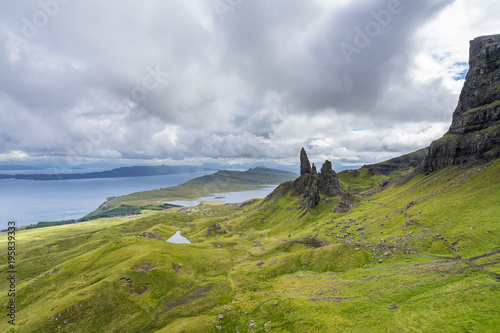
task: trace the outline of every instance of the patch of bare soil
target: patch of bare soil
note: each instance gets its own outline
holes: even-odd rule
[[[152,239],[158,239],[163,240],[163,237],[161,235],[154,233],[148,232],[144,232],[139,235],[139,236]]]
[[[164,310],[157,316],[159,316],[179,306],[183,305],[188,304],[193,301],[199,299],[204,298],[206,293],[207,293],[211,290],[213,285],[209,284],[189,293],[181,297],[168,301],[165,305]]]
[[[151,271],[154,267],[152,265],[145,263],[143,263],[142,266],[135,267],[130,270],[137,271],[143,271],[147,272]]]
[[[308,297],[307,300],[310,301],[330,301],[334,302],[339,303],[343,300],[347,299],[346,298],[342,298],[328,297]]]

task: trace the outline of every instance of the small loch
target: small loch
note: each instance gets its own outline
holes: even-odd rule
[[[250,199],[257,198],[264,198],[274,190],[278,185],[262,185],[260,190],[236,191],[232,192],[220,193],[216,193],[210,196],[198,198],[197,200],[187,201],[183,200],[167,201],[163,203],[178,205],[186,207],[190,207],[198,205],[203,202],[221,201],[225,203],[238,203],[243,202]]]
[[[191,242],[185,237],[181,236],[181,232],[179,231],[177,231],[173,236],[166,240],[166,242],[180,244],[191,244]]]

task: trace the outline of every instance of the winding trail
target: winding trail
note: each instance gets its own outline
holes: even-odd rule
[[[434,239],[443,241],[446,245],[455,258],[467,265],[469,265],[469,268],[474,268],[479,270],[483,272],[500,281],[500,275],[496,274],[497,273],[490,272],[484,269],[484,267],[496,264],[496,263],[487,264],[481,265],[477,265],[473,263],[473,261],[498,254],[500,254],[500,250],[499,250],[479,256],[467,259],[463,258],[457,253],[456,249],[443,238],[438,236],[425,226],[411,219],[411,223],[420,227],[426,232],[431,235]],[[378,202],[374,201],[366,201],[377,204],[386,208],[393,208]],[[409,221],[411,218],[411,216],[408,216]]]
[[[475,268],[487,274],[500,281],[500,275],[488,271],[482,268],[486,265],[477,265],[473,263],[473,261],[482,258],[500,253],[500,251],[497,251],[472,258],[468,259],[463,258],[457,253],[456,249],[443,238],[435,234],[428,228],[418,222],[412,221],[412,223],[421,227],[424,231],[428,233],[437,240],[440,240],[444,242],[454,256],[459,260],[468,265],[472,268]]]

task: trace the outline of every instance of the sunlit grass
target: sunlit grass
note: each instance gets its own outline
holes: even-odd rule
[[[333,213],[339,198],[330,198],[311,210],[298,209],[300,198],[286,195],[277,200],[256,200],[241,204],[215,205],[202,204],[179,214],[178,209],[122,218],[102,219],[84,223],[21,231],[17,235],[17,332],[219,332],[251,332],[495,332],[500,325],[498,305],[500,282],[493,276],[500,273],[499,215],[500,165],[498,161],[480,167],[466,168],[451,167],[428,176],[418,175],[402,185],[378,187],[386,178],[362,174],[353,178],[343,177],[344,185],[372,195],[359,198],[358,205],[348,213]],[[164,241],[179,230],[193,244],[172,244]],[[0,331],[10,331],[5,319],[0,324]],[[8,290],[7,279],[1,279],[0,290]],[[5,304],[8,294],[1,292],[0,303]],[[2,234],[0,246],[6,248],[6,238]],[[150,233],[159,237],[152,239],[142,236]],[[461,259],[471,259],[476,268]],[[6,271],[4,254],[1,270]]]

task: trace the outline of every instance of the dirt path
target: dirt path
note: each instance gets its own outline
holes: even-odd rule
[[[473,261],[483,258],[491,256],[498,254],[500,254],[500,250],[490,253],[475,257],[471,258],[468,259],[472,261]]]
[[[470,268],[474,268],[479,270],[487,274],[500,281],[500,275],[486,270],[482,268],[489,265],[477,265],[473,263],[473,261],[500,253],[500,250],[490,253],[468,259],[463,258],[457,253],[456,249],[443,238],[438,236],[434,233],[428,228],[421,224],[412,220],[411,222],[416,225],[422,228],[426,232],[430,234],[434,239],[443,241],[449,249],[455,258],[466,264],[470,266]],[[366,201],[377,204],[386,208],[392,208],[376,201]],[[408,216],[409,220],[412,216]]]

